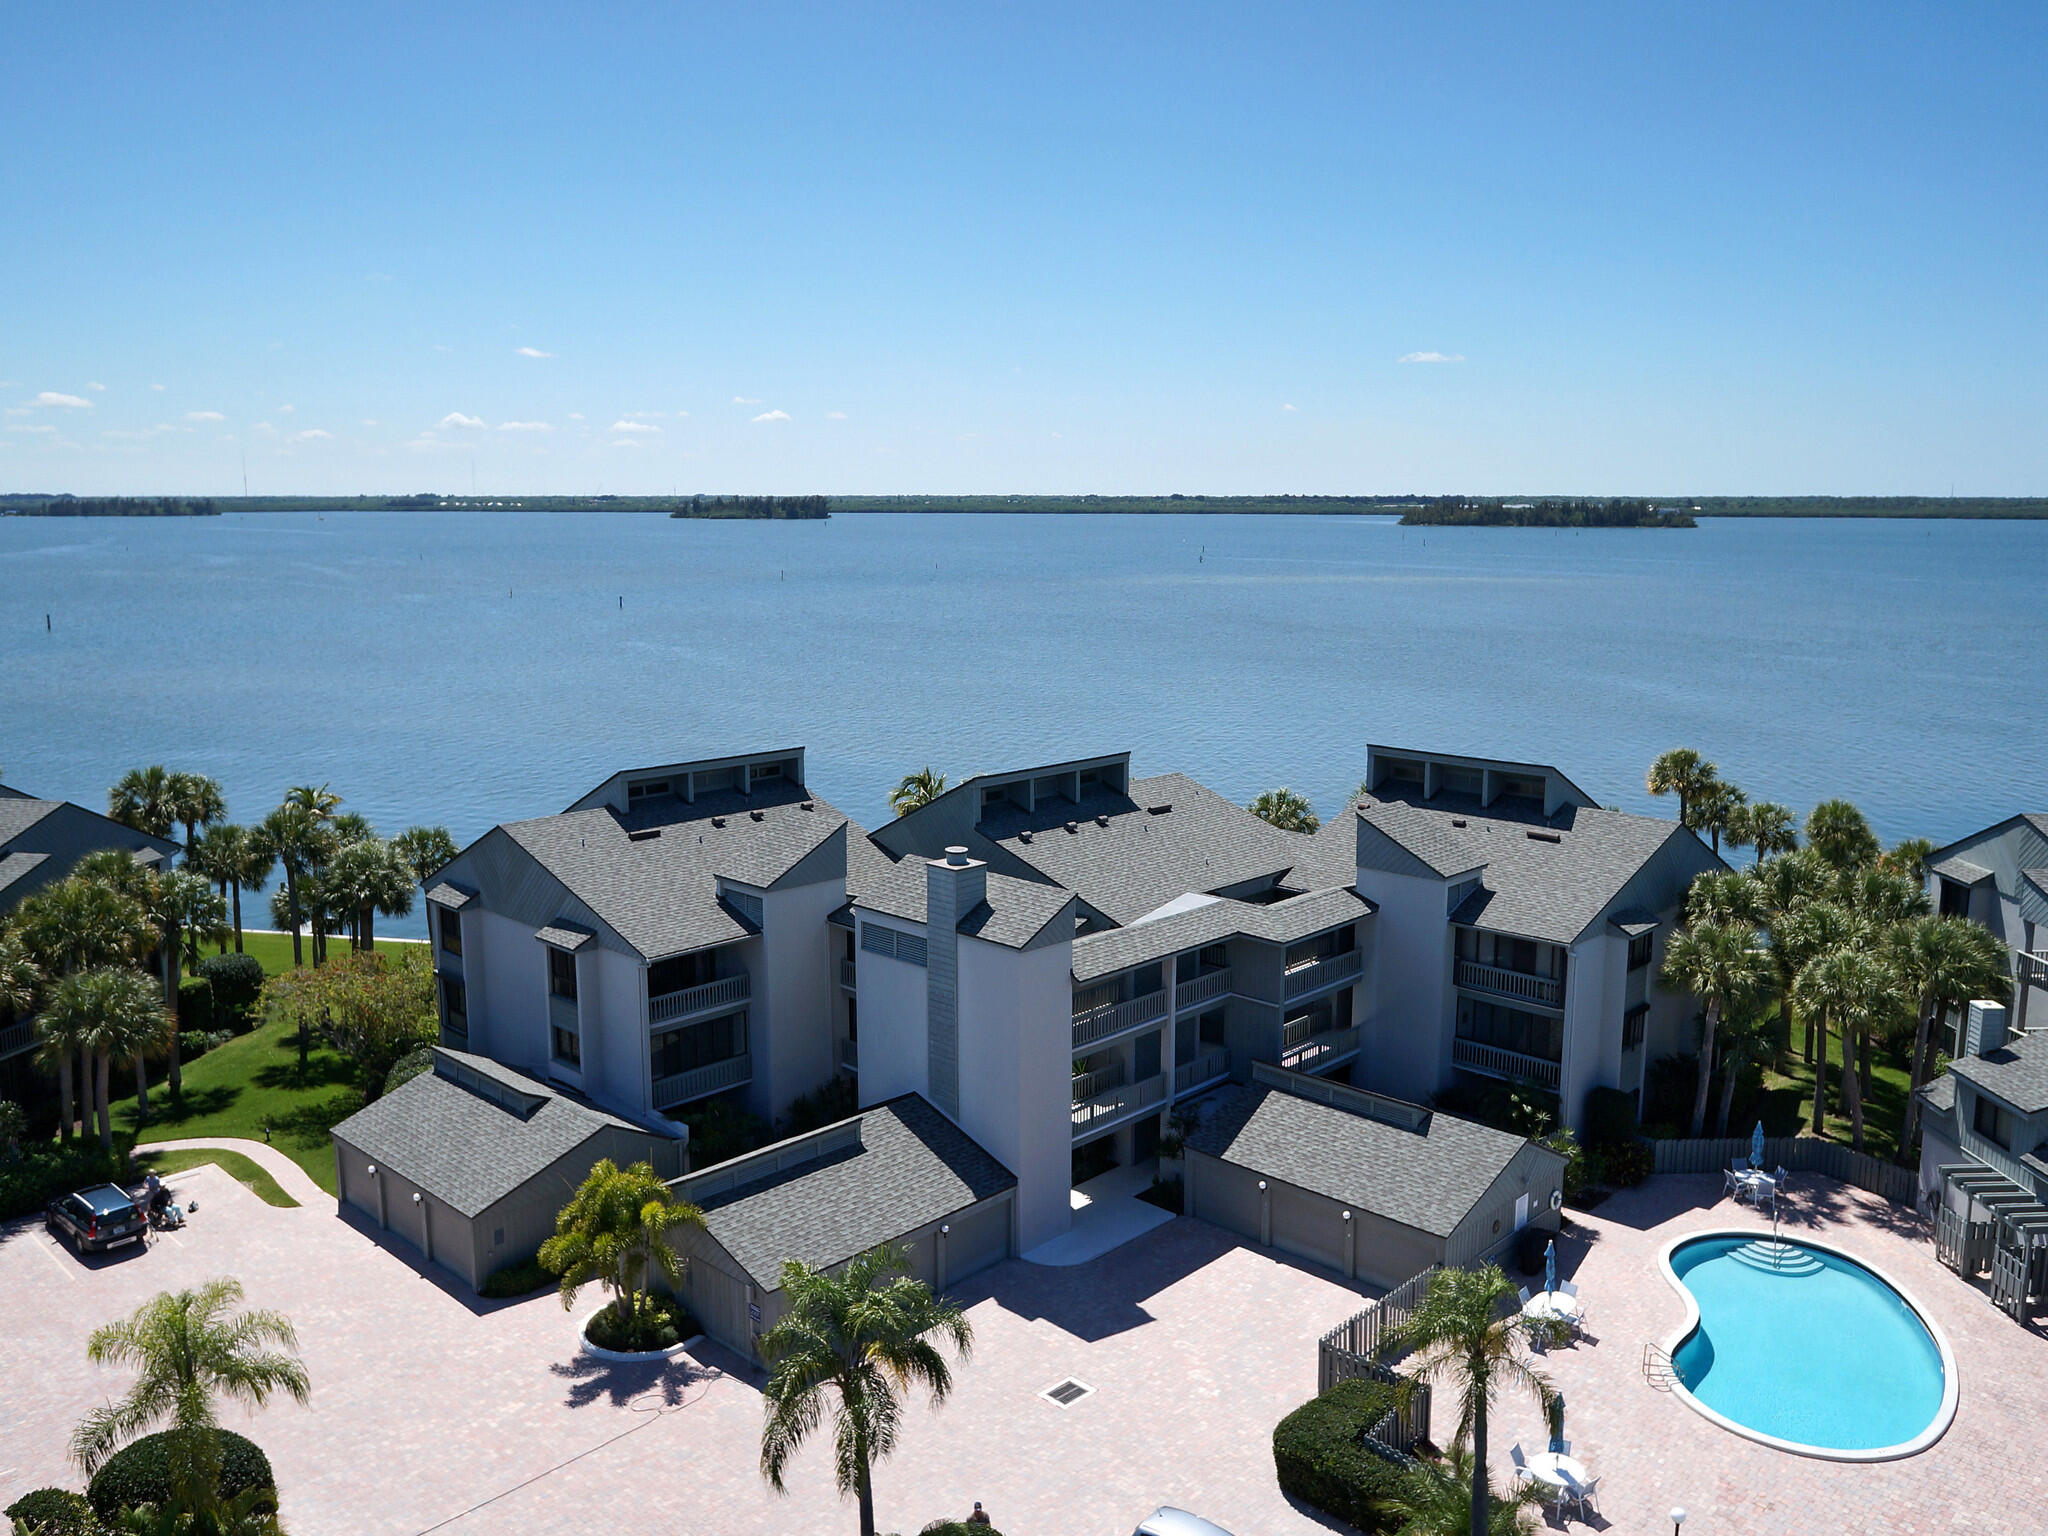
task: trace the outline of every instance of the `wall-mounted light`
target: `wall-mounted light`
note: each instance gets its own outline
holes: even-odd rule
[[[422,1197],[419,1192],[412,1193],[412,1201],[416,1206],[421,1203]]]
[[[370,1177],[375,1178],[378,1174],[378,1170],[375,1164],[369,1164],[367,1167],[367,1172]]]
[[[942,1223],[940,1230],[940,1236],[948,1236],[950,1233],[950,1224],[946,1223]]]
[[[1257,1188],[1262,1192],[1266,1191],[1268,1187],[1267,1181],[1263,1180],[1259,1180]]]

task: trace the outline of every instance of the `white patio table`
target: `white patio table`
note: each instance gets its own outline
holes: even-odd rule
[[[1534,1319],[1569,1321],[1578,1318],[1582,1309],[1578,1299],[1561,1291],[1545,1291],[1534,1294],[1521,1309],[1524,1316]]]

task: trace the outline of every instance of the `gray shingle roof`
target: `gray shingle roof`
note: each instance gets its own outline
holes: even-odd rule
[[[1437,1237],[1447,1237],[1526,1144],[1526,1139],[1441,1112],[1426,1111],[1421,1131],[1258,1083],[1246,1088],[1187,1140],[1192,1149]]]
[[[717,877],[767,888],[849,823],[845,816],[795,784],[762,788],[750,797],[727,791],[700,796],[694,805],[664,795],[623,814],[605,806],[505,825],[502,830],[646,959],[653,960],[749,936],[755,930],[718,900]]]
[[[451,883],[443,881],[436,884],[426,892],[426,900],[430,903],[446,908],[459,911],[476,899],[475,894]]]
[[[781,1264],[791,1258],[819,1268],[834,1266],[883,1242],[890,1242],[1016,1186],[1013,1174],[922,1098],[912,1093],[872,1107],[840,1125],[857,1126],[857,1140],[844,1146],[834,1127],[811,1135],[825,1146],[820,1156],[700,1201],[708,1230],[763,1291],[779,1290]],[[692,1186],[716,1169],[679,1181],[678,1192],[690,1200]]]
[[[0,898],[17,881],[24,878],[45,862],[49,856],[42,853],[16,852],[0,855]]]
[[[1929,1110],[1952,1113],[1955,1106],[1955,1080],[1949,1073],[1943,1073],[1924,1084],[1920,1091],[1921,1100]]]
[[[962,916],[957,931],[1006,947],[1023,948],[1039,935],[1070,906],[1072,895],[1059,887],[990,872],[986,877],[986,900]],[[922,924],[927,920],[926,860],[913,856],[894,861],[856,829],[849,830],[847,887],[852,904],[864,910]]]
[[[1654,855],[1672,839],[1694,837],[1671,821],[1567,805],[1550,817],[1501,802],[1482,810],[1471,799],[1441,794],[1427,804],[1404,798],[1365,797],[1357,814],[1447,877],[1485,865],[1480,886],[1452,913],[1453,921],[1493,931],[1562,944],[1574,942]]]
[[[1951,856],[1931,863],[1928,867],[1933,873],[1966,885],[1993,878],[1993,871],[1957,856]]]
[[[2048,1109],[2048,1033],[2028,1033],[1983,1056],[1955,1058],[1949,1072],[1980,1087],[2024,1114],[2034,1114]]]
[[[0,799],[0,849],[4,847],[39,822],[57,810],[64,802],[21,797]]]
[[[1073,957],[1073,976],[1083,982],[1240,934],[1283,945],[1370,914],[1375,908],[1351,889],[1335,888],[1308,893],[1268,905],[1219,898],[1192,909],[1076,939]]]
[[[620,1128],[651,1139],[644,1129],[562,1095],[557,1089],[479,1056],[441,1049],[439,1055],[514,1094],[540,1099],[538,1107],[525,1116],[435,1070],[420,1075],[336,1125],[332,1134],[467,1216],[476,1216],[606,1128]]]

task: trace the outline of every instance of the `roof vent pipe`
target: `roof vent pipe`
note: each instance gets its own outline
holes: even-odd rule
[[[969,850],[964,846],[955,845],[945,848],[945,862],[952,867],[965,867],[969,861]]]

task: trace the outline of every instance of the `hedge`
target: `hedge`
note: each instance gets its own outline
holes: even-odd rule
[[[100,1148],[96,1140],[88,1139],[67,1144],[51,1143],[24,1146],[21,1156],[13,1162],[0,1160],[0,1220],[40,1212],[52,1197],[97,1184],[122,1181],[126,1171],[120,1155]]]
[[[220,1025],[243,1029],[247,1027],[248,1016],[260,995],[264,979],[262,964],[253,955],[236,953],[206,957],[198,964],[198,975],[210,983]]]
[[[383,1095],[389,1095],[409,1081],[430,1071],[433,1065],[433,1045],[423,1045],[401,1056],[387,1074],[382,1091]]]
[[[83,1496],[67,1490],[47,1487],[32,1491],[8,1506],[4,1513],[10,1519],[18,1522],[33,1536],[96,1536],[102,1528],[91,1506]]]
[[[120,1450],[102,1466],[89,1485],[87,1497],[102,1521],[117,1522],[122,1511],[143,1503],[163,1504],[173,1496],[168,1449],[173,1432],[162,1432],[141,1438]],[[223,1498],[232,1498],[250,1488],[275,1489],[275,1479],[266,1455],[252,1441],[231,1431],[222,1430],[219,1491]]]
[[[1330,1516],[1370,1533],[1390,1532],[1402,1517],[1392,1502],[1405,1474],[1400,1465],[1364,1445],[1365,1433],[1395,1407],[1396,1387],[1366,1378],[1340,1382],[1284,1417],[1273,1433],[1273,1453],[1279,1485],[1284,1492]]]
[[[479,1289],[480,1295],[491,1300],[526,1296],[546,1287],[553,1287],[559,1283],[558,1275],[542,1266],[535,1257],[500,1267],[487,1276]]]
[[[180,1033],[211,1031],[214,1027],[213,986],[204,975],[181,978],[178,988],[177,1014]]]
[[[1616,1088],[1596,1086],[1588,1091],[1583,1122],[1585,1140],[1588,1145],[1602,1148],[1634,1141],[1637,1133],[1637,1112],[1633,1095]]]

